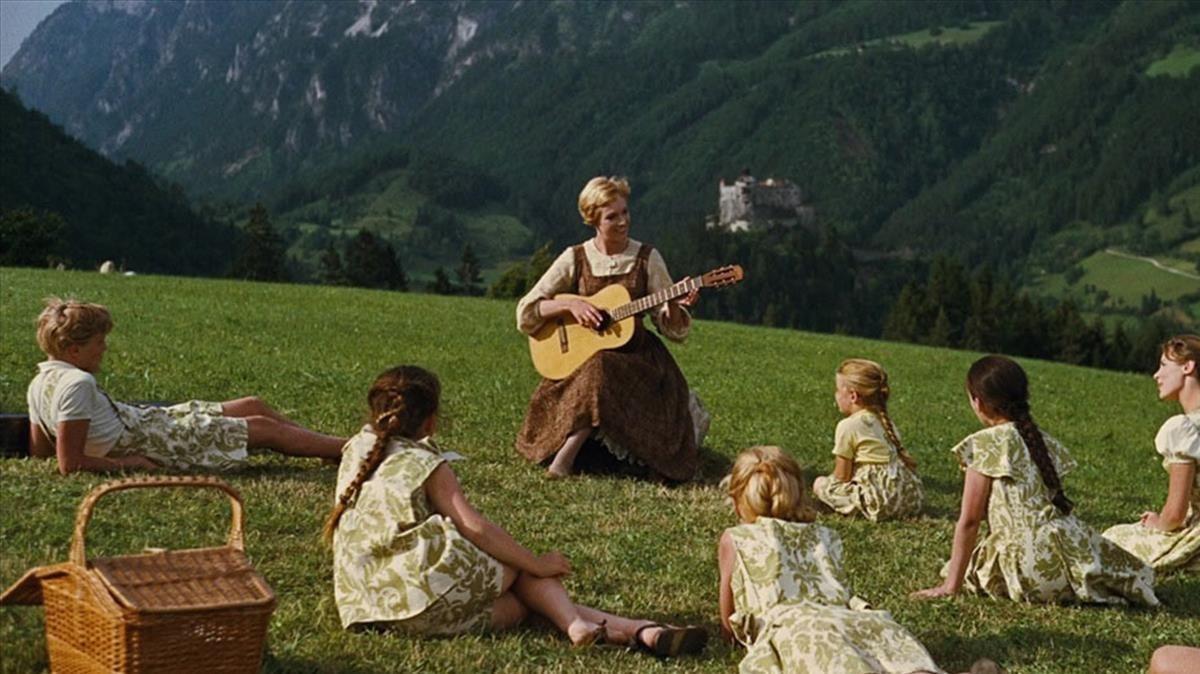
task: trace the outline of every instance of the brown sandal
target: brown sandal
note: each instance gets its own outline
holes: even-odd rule
[[[637,649],[654,655],[658,657],[675,657],[680,655],[700,653],[704,648],[708,637],[706,630],[698,626],[674,627],[659,623],[649,623],[637,629],[634,635],[631,646]],[[648,644],[640,637],[644,631],[651,628],[662,629],[653,645]]]

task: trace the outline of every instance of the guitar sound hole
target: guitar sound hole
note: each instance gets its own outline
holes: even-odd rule
[[[600,323],[596,328],[597,333],[602,333],[608,329],[612,325],[613,321],[611,315],[607,311],[603,311]]]

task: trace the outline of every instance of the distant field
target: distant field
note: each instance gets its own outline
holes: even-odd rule
[[[699,321],[687,345],[669,347],[714,416],[697,483],[674,487],[601,475],[549,483],[511,447],[536,378],[508,302],[336,288],[142,276],[124,278],[81,272],[0,269],[0,410],[23,410],[25,388],[39,359],[30,326],[44,296],[70,294],[109,305],[116,322],[100,382],[118,399],[227,398],[255,393],[303,423],[338,434],[352,434],[363,422],[365,390],[376,372],[399,362],[421,363],[441,375],[445,394],[442,444],[470,457],[454,467],[474,504],[537,551],[562,550],[575,566],[566,584],[577,599],[613,611],[705,625],[715,636],[717,607],[715,541],[734,519],[716,483],[740,448],[759,443],[781,444],[808,468],[809,478],[832,469],[833,373],[840,360],[856,355],[881,360],[892,374],[892,416],[921,466],[929,507],[918,521],[874,525],[825,516],[821,520],[841,533],[854,590],[910,628],[946,670],[959,673],[983,655],[998,660],[1014,674],[1140,672],[1159,644],[1195,642],[1200,618],[1200,576],[1175,574],[1159,579],[1162,610],[1040,606],[967,598],[930,603],[909,601],[908,592],[934,584],[949,551],[961,487],[961,472],[947,448],[979,427],[962,392],[964,372],[977,354],[845,337]],[[429,640],[341,631],[331,593],[331,554],[318,540],[319,525],[333,499],[334,467],[261,456],[246,470],[226,477],[247,499],[247,552],[279,596],[268,643],[267,672],[731,672],[742,652],[714,638],[704,656],[666,662],[614,649],[571,650],[564,639],[537,625],[501,635]],[[1024,360],[1032,378],[1035,416],[1072,450],[1081,467],[1064,481],[1081,518],[1099,528],[1130,520],[1163,502],[1166,480],[1152,445],[1157,427],[1178,409],[1158,402],[1149,377]],[[101,476],[58,477],[50,462],[2,459],[0,468],[0,586],[7,586],[32,566],[65,561],[76,505]],[[219,501],[187,493],[104,500],[88,539],[91,554],[216,544],[229,520]],[[46,669],[41,609],[0,609],[0,671],[35,672]]]
[[[1187,77],[1191,70],[1200,65],[1200,49],[1187,45],[1177,44],[1166,57],[1152,63],[1146,70],[1146,75],[1151,77],[1160,76]]]
[[[969,27],[951,26],[934,29],[927,29],[875,39],[863,42],[860,46],[867,48],[889,45],[901,45],[918,48],[931,44],[948,45],[963,45],[975,42],[992,29],[1004,22],[998,21],[987,21],[983,22],[970,22]],[[809,57],[836,56],[849,54],[855,52],[858,47],[844,47],[827,50],[814,54]],[[934,31],[940,31],[935,36]]]
[[[1078,263],[1085,273],[1073,286],[1068,286],[1061,274],[1046,275],[1034,286],[1038,293],[1059,297],[1082,293],[1085,285],[1092,285],[1110,294],[1109,305],[1116,306],[1119,299],[1126,306],[1139,306],[1142,297],[1152,291],[1162,300],[1172,300],[1200,289],[1200,280],[1170,273],[1143,261],[1119,257],[1100,251]],[[1192,264],[1186,261],[1169,258],[1157,258],[1165,266],[1174,267],[1195,276],[1197,272]]]
[[[279,227],[296,229],[301,234],[287,252],[313,270],[319,270],[319,257],[330,240],[341,250],[342,242],[366,228],[397,245],[412,236],[412,225],[420,208],[428,201],[427,197],[408,186],[407,170],[392,170],[375,177],[362,189],[340,201],[331,202],[327,197],[299,207],[277,217]],[[484,210],[456,213],[461,220],[466,237],[484,266],[483,274],[487,282],[493,281],[513,260],[525,258],[535,246],[529,229],[512,215]],[[454,251],[440,257],[424,257],[413,260],[401,254],[401,262],[413,277],[422,281],[432,277],[435,269],[441,265],[450,274],[460,261],[461,246],[449,245]]]

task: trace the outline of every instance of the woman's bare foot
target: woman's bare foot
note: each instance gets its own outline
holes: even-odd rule
[[[567,636],[571,641],[573,647],[577,648],[590,646],[604,639],[606,632],[605,626],[603,622],[598,624],[586,621],[582,619],[577,619],[570,624],[567,629]]]

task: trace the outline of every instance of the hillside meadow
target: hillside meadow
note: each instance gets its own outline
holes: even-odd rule
[[[815,474],[830,470],[834,424],[833,372],[843,357],[864,356],[884,362],[893,378],[892,415],[921,466],[929,506],[917,521],[876,525],[824,516],[821,520],[842,534],[853,589],[913,631],[947,671],[962,671],[980,656],[995,658],[1015,673],[1142,672],[1155,646],[1195,641],[1200,633],[1200,578],[1175,574],[1159,579],[1160,610],[1025,605],[972,598],[926,603],[910,601],[907,593],[934,584],[949,548],[962,478],[948,447],[978,427],[963,394],[963,375],[976,354],[851,338],[699,321],[688,344],[670,348],[714,416],[698,482],[672,487],[603,474],[552,482],[514,453],[513,441],[536,378],[509,302],[334,288],[76,272],[0,269],[0,410],[23,410],[25,388],[40,358],[31,327],[44,295],[69,295],[109,305],[116,322],[100,383],[119,400],[223,399],[256,393],[307,426],[350,435],[363,423],[366,390],[375,373],[396,363],[419,363],[439,373],[444,387],[442,444],[469,457],[454,468],[476,506],[536,551],[561,550],[575,566],[566,583],[576,600],[619,613],[706,625],[714,636],[704,656],[663,662],[619,649],[571,650],[564,638],[539,625],[504,634],[428,640],[341,631],[331,592],[331,555],[317,535],[333,496],[334,466],[258,455],[248,469],[225,478],[242,492],[247,506],[247,550],[278,596],[264,669],[270,672],[504,671],[597,672],[725,672],[734,670],[741,652],[717,639],[715,541],[735,521],[716,484],[740,448],[759,443],[781,444]],[[1167,483],[1152,448],[1155,431],[1177,409],[1157,401],[1150,378],[1025,360],[1032,379],[1035,417],[1072,450],[1081,467],[1064,481],[1081,517],[1097,528],[1135,519],[1143,510],[1160,506]],[[0,458],[0,585],[8,586],[30,567],[66,560],[75,507],[88,490],[108,478],[96,475],[58,476],[51,462]],[[100,503],[88,540],[91,555],[218,544],[230,516],[222,499],[199,492],[121,493]],[[41,671],[46,665],[40,608],[0,608],[0,669],[6,672]]]

